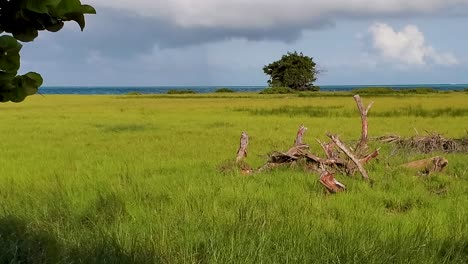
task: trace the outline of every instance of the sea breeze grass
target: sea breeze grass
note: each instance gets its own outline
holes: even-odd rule
[[[326,194],[316,175],[306,173],[300,169],[279,169],[246,177],[233,170],[219,171],[219,166],[235,159],[240,133],[246,130],[250,136],[248,161],[254,167],[261,166],[272,150],[287,150],[292,144],[299,125],[304,124],[309,128],[305,139],[315,153],[322,151],[314,138],[325,141],[327,132],[334,131],[345,142],[360,137],[359,113],[351,97],[307,97],[235,93],[231,94],[180,95],[142,96],[68,96],[60,95],[30,96],[21,104],[6,103],[0,106],[2,153],[0,161],[0,263],[467,263],[468,220],[468,180],[467,155],[460,153],[440,153],[450,162],[444,172],[421,177],[398,165],[433,155],[409,151],[375,141],[369,141],[370,149],[381,147],[379,158],[366,168],[374,181],[372,185],[359,179],[336,175],[337,180],[346,186],[347,191],[333,195]],[[433,113],[443,109],[467,109],[467,93],[435,93],[408,97],[366,97],[365,102],[376,101],[369,115],[369,138],[393,133],[406,138],[414,136],[417,131],[436,131],[448,138],[463,138],[466,134],[468,116],[462,112],[443,111],[439,114],[387,114],[395,110]],[[318,109],[313,114],[301,114],[308,109]],[[290,109],[286,115],[277,111]]]

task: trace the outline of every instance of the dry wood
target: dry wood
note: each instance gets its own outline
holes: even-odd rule
[[[244,160],[247,156],[248,137],[247,133],[243,132],[240,139],[240,146],[237,154],[236,163],[236,167],[241,169],[242,173],[246,174],[250,174],[267,170],[283,166],[288,166],[301,167],[306,171],[320,174],[320,181],[330,193],[335,193],[345,190],[345,186],[334,178],[334,172],[338,171],[351,175],[359,171],[364,179],[369,180],[369,176],[363,165],[379,155],[379,149],[367,155],[368,144],[368,126],[367,115],[373,103],[370,104],[365,108],[358,94],[354,98],[357,104],[361,117],[362,126],[361,137],[355,151],[351,148],[349,148],[335,135],[328,134],[331,140],[328,144],[317,141],[325,152],[326,158],[322,158],[310,152],[309,146],[304,143],[304,135],[307,129],[303,124],[299,127],[294,143],[294,146],[285,152],[273,152],[270,156],[268,162],[258,169],[252,169]],[[433,163],[436,169],[446,166],[443,161]]]
[[[412,150],[423,153],[440,152],[450,153],[457,152],[464,153],[468,153],[468,138],[446,138],[441,135],[437,133],[429,133],[425,136],[416,136],[409,138],[402,138],[398,136],[390,135],[392,136],[383,136],[376,139],[380,141],[386,143],[395,143],[399,148]]]
[[[407,168],[416,169],[420,172],[426,175],[428,175],[435,172],[441,172],[448,164],[448,160],[444,158],[439,156],[435,156],[435,157],[419,160],[400,165]]]
[[[302,123],[297,133],[296,140],[295,138],[294,146],[297,146],[304,145],[303,140],[304,133],[308,130],[307,129]]]
[[[237,152],[236,162],[238,163],[247,157],[247,152],[248,142],[249,140],[248,135],[246,132],[242,132],[240,139],[240,146]]]
[[[367,144],[368,140],[368,122],[367,118],[368,112],[372,106],[374,102],[372,102],[365,108],[359,95],[355,95],[354,98],[357,104],[357,106],[361,116],[362,129],[361,130],[361,137],[355,149],[355,153],[360,154],[358,153],[365,152],[366,152],[368,148]]]
[[[369,180],[369,177],[367,172],[363,166],[360,161],[346,146],[338,137],[339,136],[329,134],[328,135],[331,139],[336,145],[339,148],[343,151],[343,153],[347,155],[356,166],[359,171],[364,179]],[[351,171],[352,171],[352,169],[348,170]]]
[[[336,158],[337,155],[335,155],[336,153],[334,152],[335,146],[336,145],[332,142],[328,143],[329,144],[323,143],[318,139],[315,140],[321,145],[321,146],[325,153],[327,157],[327,158],[331,159],[332,158]]]
[[[325,170],[321,173],[320,180],[320,182],[329,192],[334,193],[340,192],[345,190],[346,188],[343,184],[339,182],[335,179],[333,174]]]
[[[379,152],[380,148],[378,149],[364,157],[365,158],[360,159],[360,163],[363,164],[364,164],[368,163],[371,159],[376,158],[379,154]]]

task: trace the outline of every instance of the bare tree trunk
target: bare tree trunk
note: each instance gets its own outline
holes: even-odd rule
[[[245,158],[247,157],[247,152],[248,142],[249,140],[248,135],[246,132],[242,132],[240,139],[240,146],[237,153],[236,161],[237,163],[241,161]]]
[[[360,154],[358,153],[365,152],[366,152],[368,148],[367,144],[368,140],[368,124],[367,115],[374,102],[372,102],[365,108],[359,95],[355,95],[354,98],[357,104],[361,117],[362,126],[361,133],[361,137],[355,149],[355,153]]]
[[[294,146],[297,146],[304,145],[303,140],[304,133],[307,131],[307,128],[302,124],[299,129],[297,133],[296,140],[295,138]]]

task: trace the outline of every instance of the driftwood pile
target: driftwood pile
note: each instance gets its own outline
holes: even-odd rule
[[[354,97],[361,115],[362,129],[360,138],[357,144],[354,148],[349,147],[336,135],[328,133],[327,135],[330,139],[330,143],[323,143],[317,140],[325,153],[325,157],[320,157],[310,152],[309,147],[303,140],[307,128],[302,124],[297,133],[293,146],[287,152],[275,152],[271,154],[266,164],[257,169],[253,169],[244,161],[247,156],[248,136],[247,132],[242,132],[240,140],[240,146],[237,153],[236,161],[243,174],[250,174],[267,170],[283,166],[291,166],[302,163],[305,170],[320,174],[320,181],[328,191],[333,193],[343,191],[346,187],[335,179],[334,175],[338,172],[347,175],[352,176],[358,173],[366,180],[370,180],[368,173],[364,166],[379,155],[379,149],[369,152],[368,143],[368,126],[367,115],[372,105],[371,104],[365,108],[358,94]]]
[[[300,126],[295,139],[294,144],[288,151],[284,152],[275,151],[269,156],[269,160],[261,168],[254,169],[246,163],[247,151],[249,141],[249,137],[246,132],[242,132],[240,139],[240,144],[236,158],[236,166],[240,169],[243,174],[250,175],[259,172],[270,170],[279,167],[301,165],[306,171],[316,173],[320,175],[319,181],[330,193],[334,193],[344,191],[346,187],[335,179],[335,174],[339,173],[350,176],[353,176],[359,173],[365,181],[371,181],[365,166],[368,163],[379,155],[379,149],[370,151],[368,145],[368,121],[367,116],[373,102],[365,108],[359,95],[355,95],[354,98],[361,116],[361,136],[356,146],[351,147],[346,144],[336,135],[329,133],[326,135],[330,138],[330,142],[326,143],[317,140],[324,152],[324,158],[310,152],[309,145],[305,144],[303,140],[307,128],[303,125]],[[440,172],[447,166],[448,161],[441,157],[435,157],[433,158],[421,160],[402,165],[404,167],[416,169],[426,175],[432,172]],[[399,144],[400,138],[387,137],[387,139],[381,138],[385,142],[393,142]]]
[[[413,150],[422,153],[440,152],[447,153],[468,153],[468,138],[455,139],[451,138],[446,138],[439,134],[435,133],[429,133],[425,136],[414,136],[410,138],[402,138],[396,135],[384,136],[377,139],[382,142],[395,144],[398,148]]]

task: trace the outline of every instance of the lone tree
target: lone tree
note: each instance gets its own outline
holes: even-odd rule
[[[92,6],[81,4],[80,0],[0,0],[0,42],[0,102],[19,102],[24,101],[25,97],[37,93],[38,89],[42,84],[43,80],[40,74],[33,72],[26,73],[25,75],[17,75],[20,65],[20,51],[23,45],[17,41],[26,42],[32,42],[38,35],[38,31],[46,30],[52,32],[56,32],[62,29],[65,21],[73,21],[77,22],[82,31],[85,26],[85,21],[84,14],[95,14],[96,12]],[[5,35],[2,33],[10,33],[11,35]]]
[[[295,90],[318,90],[319,88],[313,85],[319,72],[316,68],[316,64],[311,57],[309,57],[295,51],[296,52],[289,52],[279,60],[263,67],[264,73],[270,76],[268,83],[270,87],[288,87]]]

